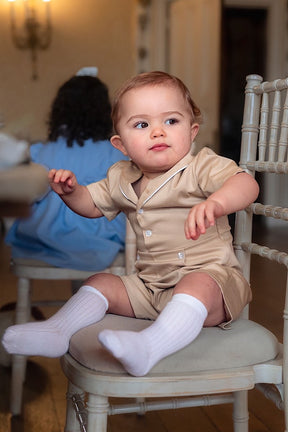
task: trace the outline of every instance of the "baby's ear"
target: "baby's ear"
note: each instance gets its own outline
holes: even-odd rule
[[[193,142],[197,135],[199,130],[199,124],[195,123],[193,123],[191,127],[191,142]]]
[[[121,151],[126,157],[128,154],[126,150],[124,145],[123,145],[121,137],[119,135],[115,135],[110,138],[110,140],[111,144],[117,149]]]

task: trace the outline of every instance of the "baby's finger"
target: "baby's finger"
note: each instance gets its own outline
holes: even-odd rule
[[[212,209],[208,207],[206,210],[205,221],[206,228],[208,228],[210,226],[214,226],[215,224],[215,222],[214,209]]]
[[[184,225],[184,230],[186,238],[189,239],[193,238],[193,237],[196,233],[196,227],[194,215],[194,211],[192,209],[189,213]]]
[[[187,239],[191,239],[191,233],[188,223],[188,218],[185,222],[184,226],[184,230],[185,236]]]
[[[206,231],[206,225],[205,223],[206,215],[204,206],[199,206],[198,209],[196,216],[196,222],[197,232],[199,232],[203,235]]]
[[[48,173],[48,177],[49,181],[53,181],[56,171],[56,169],[51,169]]]
[[[190,215],[189,215],[186,221],[185,226],[185,234],[187,239],[192,239],[194,240],[198,238],[200,234],[200,230],[198,226],[197,227],[197,222],[195,219],[195,214],[193,213]]]
[[[59,182],[63,183],[67,182],[67,181],[71,176],[71,172],[67,170],[58,170],[56,173],[55,177],[55,181],[59,183]]]
[[[195,228],[191,229],[188,226],[185,230],[185,235],[188,240],[196,240],[200,237],[201,233],[197,227],[195,225]]]

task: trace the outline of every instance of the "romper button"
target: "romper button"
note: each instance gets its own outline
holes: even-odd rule
[[[142,208],[138,210],[138,214],[142,214],[144,211]]]
[[[178,254],[178,258],[182,260],[183,258],[184,260],[184,252],[179,252]]]
[[[150,230],[146,230],[145,233],[146,237],[150,237],[152,235],[152,231]]]

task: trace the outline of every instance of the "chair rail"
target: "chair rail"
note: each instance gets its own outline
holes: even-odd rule
[[[284,252],[281,252],[275,249],[272,249],[266,246],[262,246],[255,243],[244,242],[239,245],[242,250],[268,259],[272,261],[274,261],[280,264],[284,264],[288,269],[288,254]]]
[[[262,215],[267,217],[271,217],[275,219],[279,219],[283,220],[288,221],[288,208],[278,206],[266,205],[261,204],[256,202],[257,203],[252,203],[247,209],[248,212],[251,211],[256,215]]]

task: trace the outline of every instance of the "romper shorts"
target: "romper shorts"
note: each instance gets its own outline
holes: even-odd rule
[[[219,264],[211,263],[198,269],[188,267],[176,268],[168,273],[161,281],[157,280],[145,283],[141,277],[137,274],[120,276],[125,286],[136,318],[155,320],[159,314],[171,299],[173,295],[174,287],[181,278],[187,274],[194,272],[204,272],[210,275],[217,283],[222,293],[223,297],[227,320],[219,326],[224,328],[233,320],[238,318],[246,304],[252,300],[251,288],[239,269]]]

